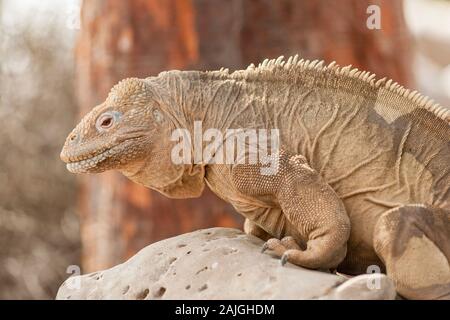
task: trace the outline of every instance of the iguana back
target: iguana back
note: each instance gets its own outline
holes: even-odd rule
[[[281,58],[264,62],[257,67],[251,65],[248,69],[229,74],[227,70],[204,73],[191,73],[186,77],[190,87],[196,88],[195,82],[203,83],[200,90],[206,101],[200,111],[194,111],[196,115],[208,113],[215,115],[196,118],[210,119],[209,126],[224,128],[279,128],[281,136],[281,145],[293,154],[302,154],[342,199],[353,226],[350,237],[345,269],[363,273],[366,265],[380,263],[372,248],[374,228],[381,215],[388,210],[412,204],[423,204],[450,210],[450,111],[416,92],[405,89],[396,83],[385,79],[375,80],[375,75],[349,67],[341,68],[333,64],[323,67],[322,62],[297,60],[294,56],[286,62]],[[223,179],[211,179],[209,186],[226,200],[229,182]],[[363,269],[354,269],[351,260],[366,260]]]
[[[332,64],[324,67],[322,62],[298,60],[293,56],[286,62],[281,58],[274,60],[267,60],[257,67],[251,66],[246,70],[228,74],[228,70],[204,73],[192,73],[187,77],[190,83],[197,81],[208,84],[202,93],[207,101],[202,112],[215,113],[211,124],[224,128],[279,128],[281,135],[281,144],[292,152],[304,155],[312,166],[321,174],[345,202],[348,210],[364,212],[389,208],[408,203],[424,203],[450,209],[450,111],[416,92],[412,92],[389,80],[375,80],[375,75],[348,67],[340,68]]]

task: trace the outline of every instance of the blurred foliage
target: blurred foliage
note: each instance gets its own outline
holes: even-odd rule
[[[67,276],[66,269],[70,264],[79,264],[79,234],[78,221],[75,211],[75,178],[68,174],[59,158],[59,154],[64,138],[75,122],[76,108],[73,93],[73,51],[63,27],[50,18],[44,25],[31,17],[24,23],[16,24],[12,27],[3,25],[0,31],[0,232],[0,299],[38,299],[53,298],[58,287]]]

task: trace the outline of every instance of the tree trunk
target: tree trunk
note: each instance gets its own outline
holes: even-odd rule
[[[408,84],[410,76],[409,40],[405,31],[401,1],[343,0],[339,1],[255,0],[163,0],[99,0],[83,2],[81,30],[77,45],[78,95],[82,115],[105,99],[110,88],[119,80],[130,76],[145,77],[170,69],[215,69],[223,66],[238,70],[253,62],[259,62],[263,59],[298,53],[304,58],[335,60],[341,65],[350,64],[376,73],[380,76],[388,76],[403,84]],[[105,268],[121,262],[149,243],[171,236],[201,228],[216,226],[241,227],[243,219],[235,213],[232,207],[220,200],[208,190],[199,199],[171,200],[155,192],[132,183],[117,173],[109,172],[104,174],[80,177],[80,211],[82,227],[83,257],[84,272]],[[369,14],[365,12],[370,4],[378,4],[381,9],[381,30],[369,30],[365,24]]]

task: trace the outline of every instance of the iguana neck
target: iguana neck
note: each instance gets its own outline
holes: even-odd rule
[[[248,127],[250,124],[238,117],[247,106],[241,104],[246,100],[246,83],[233,79],[227,74],[220,72],[178,71],[171,71],[160,74],[157,78],[153,78],[161,89],[158,93],[165,95],[160,98],[162,109],[171,119],[176,128],[180,128],[193,129],[195,121],[201,121],[203,129],[213,128],[223,130],[230,128]]]

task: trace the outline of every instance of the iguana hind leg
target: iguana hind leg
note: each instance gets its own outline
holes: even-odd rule
[[[450,299],[450,212],[437,208],[421,205],[409,205],[392,209],[384,213],[377,222],[374,232],[374,246],[375,250],[386,266],[387,275],[394,281],[398,293],[407,298],[414,299]]]

